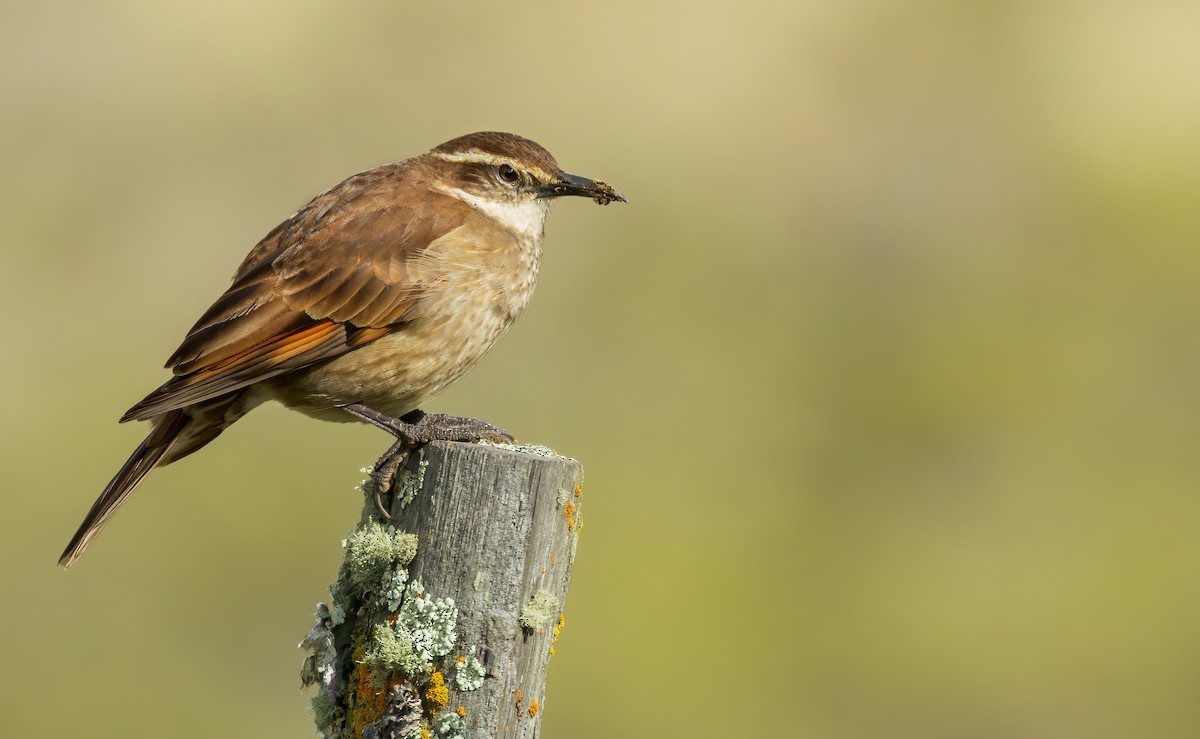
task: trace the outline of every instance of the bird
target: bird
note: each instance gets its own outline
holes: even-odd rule
[[[474,418],[425,413],[420,406],[469,371],[500,339],[529,303],[538,278],[546,218],[552,202],[563,196],[585,196],[602,205],[628,200],[608,183],[564,172],[543,146],[512,133],[477,132],[455,138],[415,157],[359,172],[316,196],[257,243],[238,267],[228,288],[198,320],[166,363],[173,376],[126,412],[119,421],[149,421],[149,433],[100,494],[58,561],[68,569],[152,469],[177,461],[201,449],[254,407],[271,400],[320,420],[365,422],[387,431],[397,439],[375,465],[372,476],[377,497],[412,448],[431,441],[513,441],[502,429]]]

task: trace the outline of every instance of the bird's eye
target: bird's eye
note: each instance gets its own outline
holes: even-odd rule
[[[519,179],[519,174],[515,168],[507,164],[502,164],[496,170],[498,178],[506,183],[516,183]]]

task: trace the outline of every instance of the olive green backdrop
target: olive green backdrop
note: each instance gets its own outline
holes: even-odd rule
[[[16,737],[308,737],[312,732],[295,649],[340,561],[339,543],[357,516],[356,482],[389,440],[374,430],[316,422],[272,406],[255,411],[202,453],[152,476],[78,566],[64,575],[54,561],[92,500],[143,434],[115,419],[166,377],[160,365],[256,240],[319,190],[358,170],[418,153],[472,129],[513,130],[545,144],[569,171],[609,180],[630,195],[629,207],[560,202],[548,225],[542,284],[530,310],[491,357],[429,409],[483,417],[586,463],[586,525],[545,706],[545,737],[1190,737],[1200,735],[1200,346],[1195,325],[1200,302],[1200,4],[1177,2],[882,2],[598,3],[22,2],[0,7],[0,454],[0,576],[5,598],[0,643],[0,734]]]

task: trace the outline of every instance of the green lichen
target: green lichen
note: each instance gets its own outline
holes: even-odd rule
[[[425,597],[423,586],[419,581],[414,581],[408,586],[405,598],[398,615],[397,625],[406,628],[410,633],[419,656],[427,662],[435,657],[444,656],[453,648],[457,624],[458,610],[453,598],[433,599]]]
[[[571,491],[564,489],[560,489],[556,499],[558,507],[562,508],[564,504],[570,500],[572,494]]]
[[[475,655],[475,646],[467,647],[467,656],[458,659],[454,680],[455,684],[460,691],[467,692],[473,691],[479,688],[484,684],[487,673],[483,665]]]
[[[454,712],[445,712],[439,717],[434,724],[434,734],[439,739],[466,739],[466,730],[465,721]]]
[[[324,691],[320,691],[312,699],[311,706],[314,716],[315,725],[326,739],[342,739],[348,735],[345,723],[345,715],[343,709],[334,701],[330,699]]]
[[[394,612],[398,610],[402,604],[405,590],[405,585],[408,580],[408,570],[402,567],[398,567],[385,585],[380,597],[380,602],[386,602],[387,608],[389,612]]]
[[[433,659],[446,655],[453,647],[456,637],[458,611],[453,599],[434,599],[426,597],[420,581],[412,581],[404,588],[403,599],[394,621],[375,625],[371,649],[367,653],[364,660],[378,680],[397,669],[416,681],[424,681],[433,672]]]
[[[423,486],[426,471],[429,464],[428,460],[422,459],[418,464],[415,471],[403,466],[397,473],[393,485],[393,499],[402,509],[412,502]]]
[[[519,615],[519,621],[522,627],[531,631],[542,630],[557,613],[560,607],[560,602],[548,591],[540,588],[534,595],[529,603],[521,611]]]
[[[372,646],[365,656],[364,662],[371,670],[377,682],[382,682],[385,676],[397,670],[416,680],[422,680],[430,671],[430,664],[419,655],[410,634],[405,630],[386,623],[376,625],[373,634]]]
[[[392,526],[384,526],[372,520],[357,528],[346,540],[348,579],[353,594],[365,592],[372,589],[385,590],[390,583],[396,568],[405,568],[416,555],[419,538],[415,535],[399,532]]]

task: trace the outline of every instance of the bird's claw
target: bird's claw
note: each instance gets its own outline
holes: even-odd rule
[[[442,414],[428,414],[419,410],[411,411],[398,419],[387,416],[359,403],[341,406],[348,413],[395,436],[396,440],[374,465],[371,479],[376,507],[385,520],[392,520],[392,516],[383,502],[383,497],[391,491],[396,473],[406,462],[414,449],[432,441],[447,441],[512,443],[514,438],[502,429],[479,419]]]

